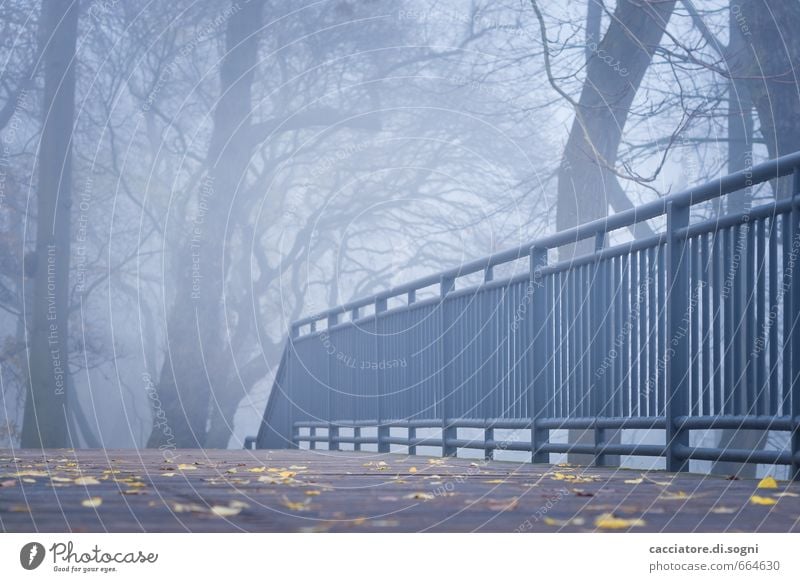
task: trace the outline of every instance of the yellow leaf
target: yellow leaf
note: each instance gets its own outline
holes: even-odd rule
[[[230,474],[234,474],[237,473],[237,469],[235,468],[231,468],[226,471],[226,473]]]
[[[161,476],[168,477],[173,477],[177,474],[173,472],[164,472],[166,473],[162,473]]]
[[[296,472],[292,471],[281,471],[279,474],[281,478],[287,479],[296,476]]]
[[[566,520],[559,520],[546,516],[543,521],[546,525],[553,526],[570,526],[568,525],[579,526],[584,525],[585,521],[583,518],[578,517]]]
[[[103,501],[101,497],[92,497],[81,501],[81,506],[89,508],[95,508],[101,505]]]
[[[750,503],[757,505],[764,505],[769,506],[774,505],[778,502],[776,500],[768,497],[754,495],[750,497]]]
[[[777,481],[771,476],[766,476],[760,480],[757,487],[760,489],[777,489],[778,487]]]
[[[207,508],[199,504],[187,503],[174,503],[172,506],[173,511],[180,513],[183,512],[205,512]]]
[[[241,512],[242,508],[240,507],[234,507],[218,506],[214,505],[216,506],[212,506],[210,512],[214,515],[221,517],[229,517],[237,515]]]
[[[737,510],[734,508],[727,507],[721,506],[719,506],[712,509],[711,508],[711,513],[718,514],[731,514],[736,512]]]
[[[625,484],[639,484],[643,483],[644,479],[642,478],[639,478],[635,479],[629,479],[624,481]]]
[[[409,473],[417,473],[417,468],[412,466],[412,467],[409,468]]]
[[[307,510],[307,505],[309,501],[308,499],[302,502],[294,502],[290,500],[285,496],[283,498],[283,505],[289,509],[293,511],[303,511]]]
[[[316,496],[320,495],[320,491],[318,490],[307,490],[309,491],[305,491],[305,495],[310,496]]]
[[[17,477],[45,477],[49,475],[47,471],[29,470],[25,470],[27,471],[22,471],[11,474],[10,476]]]
[[[658,500],[683,500],[688,499],[692,496],[682,491],[676,492],[664,492],[659,496]]]
[[[266,469],[266,467],[256,467],[252,468],[246,470],[249,472],[254,473],[261,473],[265,471]]]
[[[196,470],[195,466],[191,464],[178,464],[178,469],[183,471],[190,470]]]
[[[639,518],[629,519],[621,518],[617,517],[610,513],[599,515],[595,520],[595,526],[602,529],[626,529],[632,527],[641,527],[645,525],[645,521]]]

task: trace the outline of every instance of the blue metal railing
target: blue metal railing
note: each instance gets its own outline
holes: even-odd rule
[[[461,448],[528,450],[534,462],[548,462],[550,453],[594,454],[596,464],[607,464],[609,455],[664,456],[669,470],[687,470],[690,458],[791,465],[794,478],[800,473],[800,286],[793,274],[800,246],[800,151],[680,193],[513,248],[293,322],[255,444],[260,448],[285,448],[325,441],[335,451],[341,443],[376,444],[380,452],[401,444],[414,454],[418,445],[440,446],[445,456]],[[691,222],[690,211],[694,205],[789,174],[794,174],[794,196],[712,220]],[[782,451],[690,447],[689,431],[723,428],[790,432],[789,445]],[[664,233],[609,248],[608,233],[656,217],[667,217]],[[664,429],[666,437],[662,445],[622,444],[614,437],[624,429]],[[594,443],[550,443],[551,429],[592,429]],[[567,261],[550,262],[555,250],[585,240],[593,241],[594,251]],[[530,429],[530,440],[501,442],[494,438],[494,429]],[[527,259],[523,272],[495,281],[495,268]],[[483,428],[483,440],[458,439],[458,428]],[[483,272],[483,283],[459,288],[459,278]],[[416,438],[419,428],[441,428],[441,437]],[[436,288],[436,296],[417,300],[421,290]],[[403,436],[392,435],[391,428],[406,429]]]

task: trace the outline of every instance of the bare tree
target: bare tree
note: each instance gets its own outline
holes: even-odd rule
[[[42,6],[42,30],[44,78],[43,127],[39,149],[39,173],[38,177],[36,263],[33,303],[28,310],[31,314],[29,358],[30,382],[22,434],[22,447],[63,447],[69,445],[67,404],[69,391],[68,340],[70,241],[70,224],[72,165],[71,143],[74,114],[75,76],[75,54],[79,2],[43,2]]]

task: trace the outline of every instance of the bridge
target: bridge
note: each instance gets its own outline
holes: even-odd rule
[[[799,249],[800,152],[615,215],[570,229],[293,322],[255,446],[271,449],[326,446],[328,450],[372,445],[385,454],[395,445],[413,456],[419,447],[437,447],[446,458],[460,450],[479,449],[489,459],[497,449],[529,452],[533,463],[548,463],[554,453],[592,454],[593,464],[602,468],[620,455],[664,458],[667,471],[686,472],[692,459],[788,466],[793,480],[800,476],[800,285],[793,275]],[[708,220],[696,219],[702,204],[792,173],[795,196]],[[691,432],[717,429],[776,431],[788,436],[784,449],[757,450],[694,446]],[[611,245],[613,234],[642,221],[661,222],[664,230],[652,237]],[[555,443],[550,432],[561,428],[592,432],[592,442]],[[621,437],[630,429],[662,432],[661,444],[625,443]],[[590,252],[558,261],[559,248],[586,245]],[[527,438],[498,439],[500,430],[527,431]],[[469,439],[459,436],[472,428]]]
[[[259,430],[243,451],[0,451],[0,530],[13,531],[800,531],[800,284],[793,275],[800,246],[800,152],[594,222],[548,236],[293,322]],[[732,192],[782,178],[792,179],[794,196],[706,220],[701,210]],[[788,479],[750,480],[703,475],[689,471],[697,460],[761,464],[771,476],[784,466]],[[721,429],[777,434],[778,445],[740,449],[703,445],[695,435]],[[620,231],[649,220],[657,235],[620,243]],[[621,469],[618,464],[644,456],[664,470]],[[590,455],[591,463],[582,467],[561,462],[564,454]],[[556,437],[569,429],[589,436],[572,443]]]

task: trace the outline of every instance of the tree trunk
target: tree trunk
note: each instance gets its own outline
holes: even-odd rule
[[[79,4],[75,2],[56,2],[43,0],[41,17],[44,72],[43,127],[38,159],[36,265],[33,303],[28,311],[32,321],[29,354],[30,381],[26,401],[21,443],[22,447],[45,448],[72,446],[68,434],[67,398],[69,393],[68,345],[71,179],[71,143],[73,126],[75,90],[75,53]]]
[[[564,152],[558,178],[557,229],[563,230],[607,215],[617,177],[611,170],[616,164],[618,149],[632,102],[659,43],[675,5],[675,1],[645,1],[619,0],[606,34],[596,46],[589,46],[591,57],[587,64],[587,74],[575,113],[575,117]],[[558,256],[562,261],[593,251],[594,240],[586,240],[560,248]],[[590,442],[594,439],[588,431],[569,431],[569,442]],[[572,454],[568,456],[571,463],[588,464],[593,461],[593,456]],[[612,464],[619,459],[608,459]]]
[[[744,0],[731,4],[732,24],[741,34],[744,46],[741,55],[742,65],[734,71],[734,75],[748,87],[750,97],[759,117],[761,131],[771,158],[776,157],[800,150],[800,99],[798,95],[798,82],[797,69],[800,52],[800,2],[768,2],[764,0]],[[790,196],[792,177],[778,180],[777,197],[782,198]]]
[[[198,197],[198,212],[192,223],[186,242],[178,254],[177,281],[173,306],[167,322],[167,353],[157,386],[160,409],[155,410],[154,425],[147,446],[189,448],[206,446],[206,435],[209,418],[209,406],[215,387],[227,381],[225,371],[226,346],[222,329],[222,308],[226,219],[230,205],[246,171],[252,150],[251,127],[251,91],[258,50],[258,32],[261,27],[263,0],[236,0],[226,28],[226,52],[220,67],[220,97],[213,116],[214,125],[207,155],[207,174]]]

